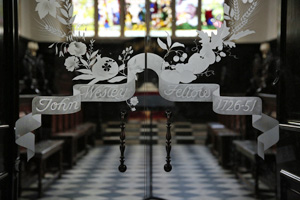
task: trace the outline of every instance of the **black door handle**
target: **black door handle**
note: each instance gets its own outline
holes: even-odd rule
[[[124,173],[127,169],[127,166],[123,163],[125,163],[125,158],[124,154],[125,150],[125,141],[126,137],[125,132],[125,119],[127,115],[127,112],[125,111],[121,111],[121,122],[120,129],[121,127],[120,138],[120,164],[118,168],[120,172]]]
[[[172,116],[172,112],[168,110],[168,111],[165,112],[167,119],[166,128],[167,126],[166,139],[166,150],[167,154],[166,159],[166,164],[164,165],[164,169],[166,172],[170,172],[172,169],[172,165],[170,164],[171,160],[171,154],[170,156],[171,150],[171,138],[172,140],[171,131],[171,122],[170,120]]]

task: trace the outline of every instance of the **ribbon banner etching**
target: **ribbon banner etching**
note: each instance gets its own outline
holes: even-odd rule
[[[250,1],[232,0],[231,2],[234,6],[224,4],[224,22],[219,15],[213,20],[217,31],[210,36],[205,31],[197,31],[198,38],[190,56],[185,51],[185,45],[178,42],[173,43],[171,38],[168,34],[165,42],[158,38],[157,42],[160,48],[166,52],[163,57],[150,53],[144,53],[133,56],[133,50],[131,46],[124,49],[117,59],[103,56],[99,50],[94,50],[94,44],[95,40],[91,39],[88,45],[80,40],[85,38],[75,36],[72,26],[76,16],[73,16],[73,6],[69,0],[37,1],[36,10],[45,29],[65,39],[63,43],[54,43],[48,47],[55,49],[57,55],[66,57],[64,65],[68,71],[81,73],[72,80],[90,81],[86,84],[78,84],[73,86],[73,96],[64,97],[46,96],[35,97],[32,102],[32,113],[21,118],[16,123],[16,144],[27,148],[28,160],[34,156],[34,134],[30,132],[41,126],[41,115],[68,114],[78,112],[81,108],[81,102],[121,102],[126,101],[132,110],[137,102],[134,98],[134,105],[127,102],[135,94],[135,83],[138,73],[145,71],[145,60],[147,56],[146,68],[155,71],[159,78],[159,94],[167,100],[175,102],[212,102],[213,111],[219,114],[228,115],[252,115],[252,121],[253,127],[263,132],[258,138],[258,155],[264,159],[264,151],[279,141],[279,125],[278,121],[262,113],[262,100],[257,97],[232,97],[220,96],[220,86],[216,84],[195,84],[191,82],[204,76],[208,77],[214,75],[214,71],[208,68],[213,64],[220,61],[230,54],[230,49],[235,47],[235,40],[254,33],[252,30],[243,30],[253,12],[258,5],[259,0]],[[64,32],[58,27],[52,27],[48,18],[54,18],[67,27],[68,31]],[[244,10],[245,14],[239,11]],[[240,6],[244,8],[239,10]],[[101,84],[104,80],[105,84]]]

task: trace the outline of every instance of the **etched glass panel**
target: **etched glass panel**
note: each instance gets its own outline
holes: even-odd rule
[[[124,35],[127,37],[144,37],[146,34],[146,7],[145,0],[125,0],[125,31]]]
[[[166,31],[167,33],[171,35],[172,31],[171,32],[172,26],[172,17],[171,0],[150,0],[150,14],[151,18],[150,31],[150,35],[154,37],[165,36]]]
[[[78,36],[93,36],[95,35],[94,16],[94,0],[72,0],[72,3],[74,7],[74,13],[76,16],[75,21],[74,19],[73,27],[75,31],[75,35]]]
[[[183,37],[187,37],[196,36],[197,34],[195,30],[197,30],[198,26],[198,17],[197,13],[198,7],[198,0],[176,0],[176,7],[175,5],[176,13],[176,36]]]
[[[120,22],[120,1],[118,0],[99,0],[98,3],[98,12],[99,36],[110,37],[117,37],[121,35],[120,31],[121,27]]]

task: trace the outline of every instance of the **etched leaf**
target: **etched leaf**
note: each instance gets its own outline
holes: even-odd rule
[[[172,42],[171,39],[170,35],[168,33],[167,40],[168,47],[170,47]]]
[[[225,41],[224,44],[225,45],[231,48],[236,47],[235,43],[230,41]]]
[[[175,42],[171,47],[171,48],[180,47],[185,47],[185,45],[178,42]]]
[[[198,42],[205,44],[209,43],[210,42],[210,38],[209,38],[208,34],[202,31],[197,31],[198,35],[199,36],[201,40]]]
[[[111,83],[119,82],[127,78],[125,77],[127,76],[118,76],[113,78],[109,80],[107,81]]]
[[[230,8],[225,2],[224,5],[224,13],[225,15],[229,15],[229,12]]]
[[[128,53],[132,54],[133,52],[133,50],[132,50]]]
[[[122,58],[119,54],[118,60],[122,60]]]
[[[85,74],[90,74],[91,76],[92,72],[92,71],[88,69],[80,69],[75,71]]]
[[[223,45],[223,42],[224,38],[225,38],[230,34],[229,29],[226,25],[226,22],[224,22],[219,29],[218,27],[217,30],[217,34],[212,33],[211,40],[211,45],[210,45],[212,49],[216,49],[215,48]]]
[[[93,66],[95,64],[96,60],[97,59],[93,59],[89,64],[89,66]]]
[[[221,52],[220,55],[222,57],[226,57],[226,54],[223,52]]]
[[[89,53],[86,53],[87,60],[88,59],[90,59],[90,57]]]
[[[220,62],[221,58],[222,57],[218,56],[216,58],[216,62]]]
[[[234,13],[235,15],[234,9],[231,9],[230,16],[231,18],[234,17]]]
[[[66,10],[61,8],[60,10],[63,15],[67,18],[68,18],[68,14]]]
[[[225,15],[224,18],[226,20],[231,20],[231,18],[229,16]]]
[[[72,5],[70,9],[69,10],[69,14],[68,12],[70,18],[71,17],[73,16],[73,10],[74,10]]]
[[[64,47],[64,53],[67,53],[67,49],[68,48]]]
[[[120,71],[125,69],[125,64],[121,64],[123,65],[119,66],[119,71]]]
[[[76,17],[76,15],[75,15],[69,20],[69,24],[73,24],[74,21]]]
[[[47,48],[52,48],[55,44],[54,42],[53,44],[52,44]]]
[[[67,25],[68,24],[66,20],[63,18],[59,16],[57,16],[57,18],[62,24]]]
[[[168,49],[166,44],[161,41],[160,38],[157,38],[158,45],[163,49],[166,50]]]
[[[97,55],[98,51],[99,50],[95,51],[94,51],[91,56],[91,58],[95,57]]]
[[[84,66],[88,66],[88,64],[84,59],[80,58],[80,60]]]
[[[58,47],[56,45],[55,50],[55,54],[58,54]]]
[[[96,78],[94,76],[85,74],[81,74],[83,75],[79,75],[72,79],[75,80],[90,80]]]

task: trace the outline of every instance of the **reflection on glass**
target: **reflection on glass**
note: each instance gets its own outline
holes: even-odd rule
[[[202,30],[212,30],[216,29],[216,25],[213,19],[217,19],[218,17],[218,20],[223,21],[224,10],[223,8],[224,0],[202,0],[201,18],[202,26]]]
[[[99,32],[99,36],[117,37],[121,35],[120,30],[121,29],[120,22],[120,0],[99,0],[98,3],[98,16]]]
[[[150,0],[150,14],[151,18],[150,31],[150,35],[155,37],[166,36],[166,32],[168,32],[171,36],[172,21],[172,17],[171,0]]]
[[[176,13],[176,36],[183,36],[188,37],[197,35],[196,31],[198,26],[198,18],[197,14],[198,4],[198,0],[176,0],[176,7],[175,5]]]
[[[125,16],[125,31],[124,35],[128,37],[144,37],[146,34],[146,15],[145,0],[125,0],[126,7]]]
[[[75,35],[80,36],[78,35],[83,36],[83,34],[86,36],[93,36],[95,35],[94,24],[94,0],[72,0],[72,1],[74,8],[74,15],[77,15],[73,24],[75,32]]]

